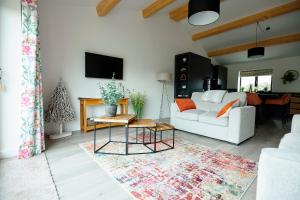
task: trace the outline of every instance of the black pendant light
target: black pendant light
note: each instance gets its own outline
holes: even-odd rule
[[[192,25],[206,25],[214,22],[219,18],[220,8],[220,0],[190,0],[188,6],[188,22]]]
[[[259,24],[259,22],[257,22],[256,27],[256,47],[248,49],[248,58],[252,58],[250,59],[264,57],[265,48],[263,47],[258,47],[257,44],[257,31]]]
[[[248,58],[259,58],[264,56],[264,54],[265,48],[263,47],[253,47],[255,48],[248,49]]]

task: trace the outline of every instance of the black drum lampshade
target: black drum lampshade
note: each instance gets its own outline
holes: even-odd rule
[[[188,22],[192,25],[206,25],[214,22],[219,18],[220,14],[220,0],[190,0],[188,6]]]
[[[248,49],[248,58],[259,58],[264,56],[265,48],[263,47],[253,47],[255,48]]]

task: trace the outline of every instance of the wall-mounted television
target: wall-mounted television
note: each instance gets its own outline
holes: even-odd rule
[[[123,59],[104,55],[94,54],[96,53],[85,52],[85,77],[96,78],[101,78],[112,79],[113,76],[116,79],[123,79]]]

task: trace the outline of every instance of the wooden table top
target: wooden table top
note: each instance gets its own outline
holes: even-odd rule
[[[139,119],[141,120],[137,120],[133,121],[127,125],[130,128],[149,128],[156,127],[156,122],[154,120],[150,119]]]
[[[125,114],[123,115],[118,115],[114,117],[100,116],[102,117],[95,117],[94,120],[96,122],[113,123],[122,123],[127,124],[134,120],[135,119],[135,115]]]
[[[150,128],[150,130],[155,131],[155,130],[158,131],[162,131],[173,130],[174,128],[175,127],[167,123],[157,123],[156,128],[154,127],[155,128]]]

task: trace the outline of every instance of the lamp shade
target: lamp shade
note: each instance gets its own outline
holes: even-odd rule
[[[204,25],[209,24],[216,21],[219,17],[220,9],[220,0],[190,0],[188,6],[188,22],[192,25]]]
[[[253,47],[255,48],[248,49],[248,58],[259,58],[264,56],[264,54],[265,48],[263,47]]]
[[[167,73],[163,72],[164,73],[158,73],[157,76],[157,80],[160,81],[171,81],[172,79],[172,74],[171,73]]]

